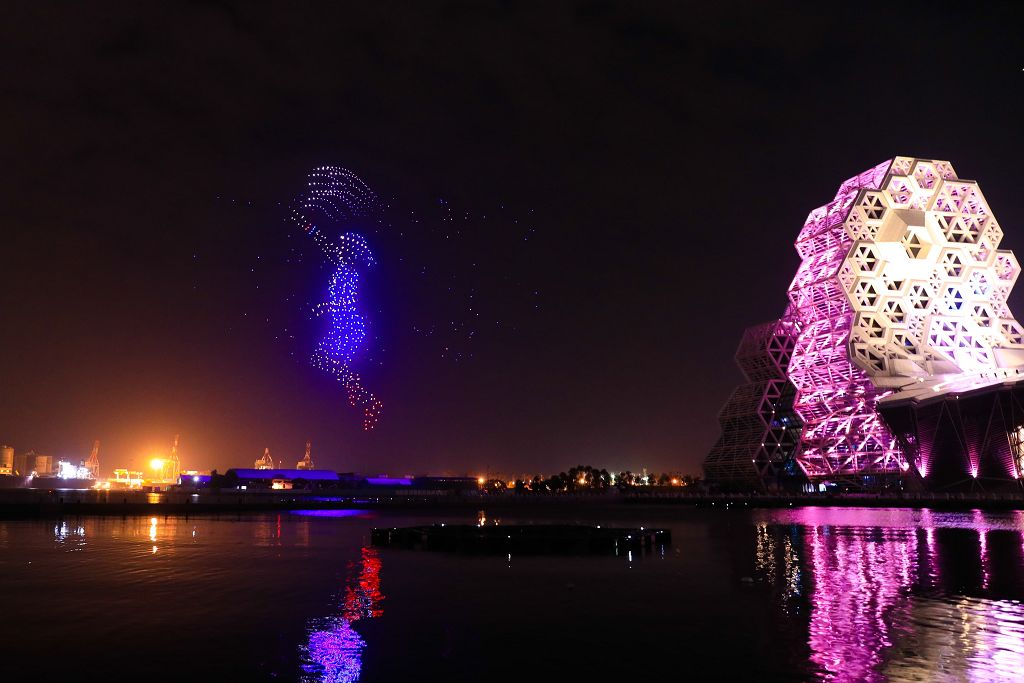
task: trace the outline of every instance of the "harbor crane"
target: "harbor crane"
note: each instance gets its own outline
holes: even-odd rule
[[[303,470],[310,470],[314,469],[314,464],[311,458],[311,441],[306,441],[305,448],[305,454],[303,459],[297,462],[296,469]]]
[[[263,470],[274,469],[275,465],[273,459],[270,454],[269,448],[265,448],[263,456],[255,461],[255,469],[259,469]]]
[[[169,458],[168,469],[169,479],[176,482],[180,474],[180,460],[178,451],[179,443],[179,434],[175,434],[174,439]]]
[[[100,440],[95,440],[89,457],[84,464],[84,467],[89,470],[91,477],[98,478],[99,472],[99,462],[98,453],[100,445]]]

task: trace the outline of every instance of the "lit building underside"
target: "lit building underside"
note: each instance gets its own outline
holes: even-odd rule
[[[798,333],[781,376],[795,388],[792,406],[801,424],[800,440],[788,458],[811,483],[844,483],[870,487],[888,484],[909,476],[932,488],[1020,481],[1021,459],[1015,455],[1024,415],[1006,409],[1015,398],[1014,388],[1024,364],[1024,331],[1005,303],[1021,268],[1011,251],[997,249],[1003,233],[976,182],[959,179],[948,162],[898,156],[845,181],[832,201],[812,211],[794,243],[802,261],[788,291],[789,306],[778,324]],[[735,419],[743,394],[758,382],[743,368],[749,382],[736,391],[722,412],[723,434],[704,464],[707,480],[771,487],[779,468],[753,448],[753,422]],[[950,407],[969,391],[972,410],[958,413]]]
[[[1004,384],[981,387],[962,393],[944,393],[918,399],[885,400],[879,403],[879,411],[896,436],[901,448],[932,490],[979,489],[989,491],[1001,491],[1018,489],[1022,464],[1022,441],[1024,434],[1024,382],[1010,381]]]

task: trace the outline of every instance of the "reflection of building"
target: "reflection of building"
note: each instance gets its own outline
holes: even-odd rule
[[[1014,600],[983,600],[961,597],[955,600],[935,599],[921,599],[913,601],[909,617],[920,624],[938,623],[955,625],[954,638],[934,637],[934,632],[910,631],[899,643],[905,655],[887,660],[882,668],[880,680],[1019,681],[1024,670],[1024,627],[1021,622],[1020,603]]]
[[[940,515],[927,511],[900,513],[846,509],[807,508],[768,514],[774,523],[757,526],[754,563],[756,575],[779,591],[781,607],[786,613],[779,627],[787,629],[804,628],[814,680],[855,683],[891,680],[1017,680],[1024,667],[1024,608],[1017,599],[1024,589],[1017,567],[1024,561],[1024,513],[996,519],[983,515]],[[934,526],[954,523],[957,527]]]
[[[906,592],[913,579],[916,566],[916,537],[913,531],[901,529],[883,529],[874,537],[857,529],[830,529],[819,527],[807,531],[811,564],[814,579],[808,635],[812,661],[828,674],[825,680],[857,682],[882,680],[877,670],[895,636],[892,632],[894,622],[901,625],[909,622],[909,602]]]
[[[785,376],[796,389],[794,408],[803,424],[796,460],[802,473],[815,483],[839,482],[881,486],[911,475],[938,489],[984,476],[1011,483],[1021,476],[1020,460],[1013,452],[1016,431],[1024,425],[1024,412],[992,427],[990,418],[1014,397],[1006,392],[1017,383],[1024,365],[1024,331],[1005,303],[1020,270],[1013,253],[997,249],[1003,234],[976,182],[959,179],[948,162],[898,156],[844,182],[831,202],[811,212],[795,243],[802,261],[789,289],[789,305],[781,322],[799,328]],[[766,470],[755,457],[739,473],[717,472],[710,456],[708,474],[724,480],[764,479]],[[956,415],[956,396],[1002,392],[1002,397],[976,401],[968,415]],[[728,433],[735,427],[723,421],[723,441],[746,440]]]

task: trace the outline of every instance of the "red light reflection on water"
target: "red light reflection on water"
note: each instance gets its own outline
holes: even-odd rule
[[[384,598],[383,594],[380,589],[380,577],[381,561],[377,550],[369,547],[363,547],[362,552],[361,570],[354,584],[350,583],[346,588],[344,603],[344,617],[351,622],[364,617],[372,618],[382,616],[383,611],[380,605]]]

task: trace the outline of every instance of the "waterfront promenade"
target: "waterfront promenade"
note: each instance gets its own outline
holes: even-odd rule
[[[804,494],[782,495],[754,494],[718,494],[650,491],[533,495],[432,492],[406,492],[358,490],[306,491],[174,491],[164,492],[75,490],[71,489],[0,489],[0,517],[45,517],[69,514],[122,515],[147,514],[192,514],[303,509],[457,509],[483,509],[508,512],[550,509],[656,507],[691,507],[724,510],[815,506],[838,507],[926,508],[949,510],[1005,510],[1024,509],[1024,494],[993,493],[980,491],[969,493],[837,494]]]

